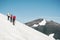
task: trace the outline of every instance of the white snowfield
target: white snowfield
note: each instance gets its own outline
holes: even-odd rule
[[[4,15],[0,13],[0,40],[56,40],[53,38],[51,38],[44,34],[35,30],[34,29],[29,27],[24,24],[17,21],[16,20],[16,25],[14,27],[11,22],[7,20],[7,16]]]
[[[35,24],[31,27],[38,27],[38,24]]]
[[[31,27],[38,27],[38,25],[42,26],[46,25],[46,20],[44,18],[39,24],[35,24]]]
[[[40,25],[46,25],[46,20],[44,19],[43,21],[38,24]]]

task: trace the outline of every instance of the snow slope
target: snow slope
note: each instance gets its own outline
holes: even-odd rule
[[[44,19],[43,21],[38,24],[40,25],[46,25],[46,20]]]
[[[31,27],[38,27],[38,24],[35,24]]]
[[[46,25],[46,20],[44,18],[39,24],[35,24],[31,27],[38,27],[38,25],[42,26]]]
[[[16,20],[16,25],[14,27],[10,21],[8,21],[6,16],[0,13],[0,40],[56,40],[52,38],[51,38],[44,34],[33,29],[29,27],[24,24],[17,21]]]

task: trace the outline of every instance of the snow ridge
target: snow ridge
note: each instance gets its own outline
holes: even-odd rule
[[[40,25],[46,25],[46,20],[45,19],[38,24]]]
[[[11,22],[7,20],[7,16],[6,16],[2,14],[0,14],[0,40],[54,40],[56,39],[51,38],[44,34],[35,30],[34,29],[29,27],[22,23],[18,21],[16,21],[16,25],[14,27]]]

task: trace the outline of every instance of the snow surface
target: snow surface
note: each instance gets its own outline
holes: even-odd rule
[[[38,24],[35,24],[31,27],[38,27]]]
[[[14,27],[14,24],[13,26],[11,22],[7,20],[7,16],[4,15],[0,13],[0,40],[56,40],[52,38],[51,38],[48,36],[42,33],[37,31],[34,29],[29,27],[22,23],[18,21],[16,21],[16,25]]]
[[[46,25],[46,20],[45,19],[43,20],[38,24],[35,24],[31,27],[38,27],[38,25],[42,26]]]
[[[54,34],[55,33],[53,33],[48,36],[51,38],[53,38]]]
[[[46,20],[45,19],[38,24],[40,25],[46,25]]]

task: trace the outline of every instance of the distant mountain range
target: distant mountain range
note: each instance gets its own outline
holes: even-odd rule
[[[25,23],[27,25],[30,27],[31,27],[47,35],[54,33],[55,34],[54,37],[56,39],[60,39],[60,24],[55,22],[51,20],[52,21],[44,20],[45,19],[39,18],[41,19],[38,19]],[[45,21],[45,25],[42,24],[44,24],[43,20]],[[40,25],[41,24],[43,25]]]

